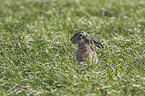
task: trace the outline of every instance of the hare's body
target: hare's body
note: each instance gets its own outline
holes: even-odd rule
[[[87,44],[83,44],[85,45],[79,45],[77,50],[76,53],[76,58],[78,62],[78,63],[85,62],[92,63],[90,64],[95,63],[96,64],[98,62],[97,55],[93,47],[92,47]]]
[[[86,33],[82,31],[80,32],[78,32],[74,34],[71,38],[71,42],[74,44],[78,44],[78,48],[76,52],[76,58],[78,62],[79,63],[83,62],[87,62],[88,64],[88,62],[92,64],[96,64],[98,61],[96,53],[94,48],[89,45],[93,44],[99,47],[99,48],[103,48],[103,45],[99,42],[93,38],[92,38]]]

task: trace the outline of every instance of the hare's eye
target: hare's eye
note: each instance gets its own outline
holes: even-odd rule
[[[83,35],[84,34],[79,34],[79,37],[82,37]]]

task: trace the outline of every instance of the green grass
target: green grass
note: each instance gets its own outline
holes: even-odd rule
[[[55,95],[60,96],[69,95],[90,96],[96,95],[99,96],[104,95],[111,96],[115,95],[122,96],[131,96],[133,95],[138,96],[143,96],[145,93],[145,0],[0,0],[0,96],[11,95],[11,96],[24,95],[33,95],[50,96]],[[89,65],[80,65],[76,63],[75,57],[76,45],[71,44],[70,39],[74,33],[81,30],[86,32],[104,44],[104,49],[96,49],[99,61],[98,64],[92,67]]]

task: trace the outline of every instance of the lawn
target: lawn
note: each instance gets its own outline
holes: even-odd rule
[[[143,96],[145,93],[145,0],[0,0],[0,96],[27,96],[25,95],[31,96],[35,95],[42,96],[91,96]],[[100,49],[94,47],[98,56],[99,61],[96,65],[90,66],[90,64],[77,64],[75,57],[75,51],[77,50],[77,46],[72,44],[70,41],[71,36],[78,31],[84,31],[104,44],[104,48]]]

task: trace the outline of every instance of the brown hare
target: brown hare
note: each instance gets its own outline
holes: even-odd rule
[[[78,48],[76,52],[76,61],[77,59],[78,63],[87,62],[87,63],[89,62],[91,64],[97,64],[98,61],[96,51],[95,53],[95,49],[90,45],[93,44],[99,47],[99,48],[103,48],[103,45],[99,42],[93,38],[90,37],[89,34],[86,33],[82,31],[79,32],[77,32],[70,38],[72,39],[70,39],[73,44],[77,44],[78,46]]]

